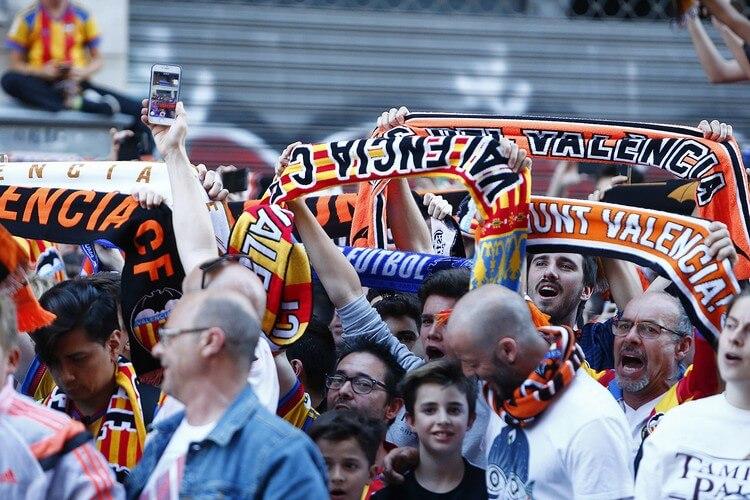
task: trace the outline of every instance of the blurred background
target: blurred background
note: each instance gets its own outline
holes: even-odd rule
[[[663,0],[212,0],[84,0],[102,29],[105,69],[94,81],[139,97],[147,95],[150,66],[154,63],[175,63],[183,67],[182,96],[194,127],[191,131],[191,159],[212,166],[229,163],[266,172],[279,150],[293,140],[316,141],[367,135],[382,110],[403,104],[411,110],[616,119],[696,125],[700,119],[715,118],[732,123],[741,138],[750,125],[750,112],[742,106],[748,88],[743,84],[711,86],[699,64],[687,30],[672,21],[672,2]],[[26,1],[0,0],[0,13],[4,31]],[[544,192],[546,176],[555,166],[539,164],[534,192]],[[713,27],[706,22],[706,29],[721,51],[730,57]]]

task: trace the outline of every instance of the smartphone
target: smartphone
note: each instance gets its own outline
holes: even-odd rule
[[[173,65],[154,64],[151,69],[151,82],[149,94],[148,113],[148,119],[151,124],[170,125],[174,122],[176,110],[176,105],[179,100],[181,83],[181,66]]]
[[[246,169],[238,169],[234,171],[227,171],[222,173],[222,181],[223,187],[231,193],[243,192],[248,189],[248,177]]]

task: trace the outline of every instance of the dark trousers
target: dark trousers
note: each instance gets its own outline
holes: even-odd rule
[[[61,90],[54,85],[56,84],[37,77],[10,71],[4,74],[0,82],[6,93],[28,105],[46,110],[55,112],[64,110],[64,96]],[[120,112],[133,117],[133,122],[129,128],[134,132],[133,140],[143,145],[137,149],[143,149],[142,153],[152,153],[154,145],[153,139],[149,130],[140,120],[141,103],[137,101],[110,90],[95,86],[87,82],[81,82],[80,86],[82,90],[91,89],[102,95],[109,94],[117,100],[120,106]],[[108,115],[112,115],[112,108],[105,102],[95,102],[84,98],[80,110],[83,112]]]

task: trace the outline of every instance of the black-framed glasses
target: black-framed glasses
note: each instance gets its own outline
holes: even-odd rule
[[[685,335],[653,322],[647,321],[642,321],[636,322],[629,320],[615,318],[613,321],[613,327],[612,331],[615,336],[624,336],[628,334],[635,325],[637,335],[638,334],[641,338],[653,339],[659,336],[663,330],[679,336],[683,336]]]
[[[237,254],[226,254],[214,259],[202,263],[199,267],[202,273],[201,278],[201,289],[205,289],[207,287],[206,278],[213,270],[227,262],[238,262],[252,271],[251,262],[251,257],[247,254],[239,253]]]
[[[341,389],[347,381],[351,381],[352,390],[356,393],[362,395],[371,393],[375,389],[379,387],[383,390],[388,390],[385,384],[365,375],[357,375],[352,377],[348,377],[342,374],[335,374],[326,377],[326,386],[328,389],[337,390]]]
[[[203,327],[181,328],[175,328],[161,327],[158,332],[161,340],[170,340],[180,335],[190,333],[198,333],[207,330],[212,327]]]

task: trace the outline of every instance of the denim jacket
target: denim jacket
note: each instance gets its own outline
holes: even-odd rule
[[[183,479],[180,488],[180,497],[202,498],[269,499],[328,499],[326,468],[319,451],[307,436],[264,408],[248,384],[220,419],[215,427],[203,441],[191,444],[186,457]],[[126,485],[128,498],[137,498],[147,483],[161,456],[184,416],[184,410],[156,424],[149,438],[140,463],[132,472]]]

